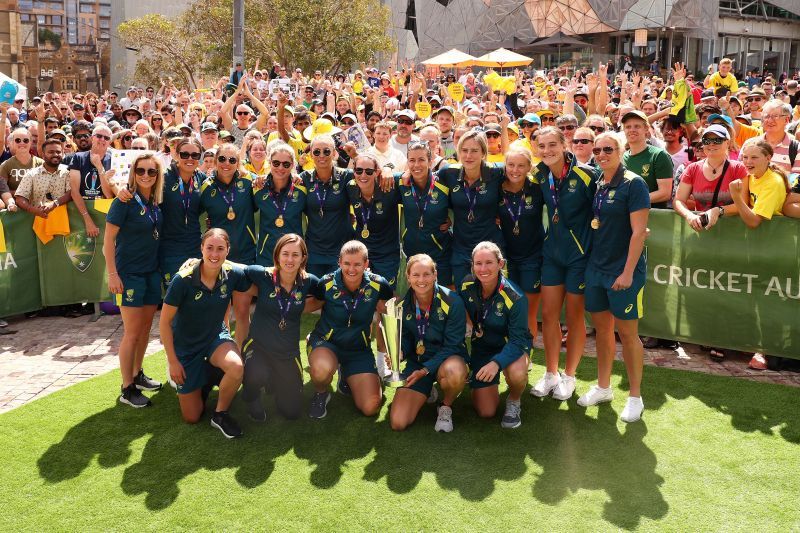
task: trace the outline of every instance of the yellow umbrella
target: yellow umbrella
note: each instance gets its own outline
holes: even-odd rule
[[[533,59],[503,48],[501,48],[488,53],[476,59],[472,65],[479,66],[505,68],[509,67],[526,66],[531,63]]]
[[[462,52],[456,49],[452,49],[448,51],[422,62],[425,66],[436,66],[449,68],[470,66],[474,64],[475,58],[468,54]]]

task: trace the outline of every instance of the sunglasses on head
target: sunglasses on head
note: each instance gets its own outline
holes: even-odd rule
[[[599,155],[602,153],[608,154],[612,154],[616,149],[614,147],[606,146],[606,147],[599,148],[601,147],[596,147],[592,149],[592,153],[595,155]]]
[[[30,139],[28,138],[15,138],[15,143],[18,144],[28,144],[30,143]]]
[[[291,162],[286,161],[272,160],[271,163],[272,167],[278,168],[282,166],[285,170],[291,168],[292,164]]]
[[[111,141],[111,137],[106,135],[100,134],[94,134],[94,137],[105,141]]]
[[[572,131],[576,129],[576,126],[571,124],[566,124],[568,125],[564,125],[558,126],[559,130],[564,131]]]
[[[321,155],[328,156],[332,155],[332,151],[329,147],[324,149],[315,149],[312,151],[312,155],[317,157]]]
[[[727,140],[721,137],[704,137],[702,140],[702,144],[707,146],[708,145],[720,145]]]
[[[586,145],[591,144],[594,142],[590,139],[573,139],[572,142],[574,144],[579,144]]]
[[[238,158],[236,157],[226,157],[221,155],[216,158],[219,163],[223,163],[227,161],[228,163],[232,165],[238,163]]]
[[[372,168],[366,168],[358,167],[354,168],[354,170],[355,175],[360,175],[365,173],[368,176],[372,176],[376,171],[376,169]]]
[[[156,177],[158,174],[158,170],[154,168],[149,168],[137,167],[134,172],[136,176],[143,176],[146,174],[150,177]]]
[[[249,112],[245,111],[237,111],[236,114],[238,116],[246,116],[250,114]]]
[[[407,118],[399,118],[397,121],[398,124],[407,125],[413,125],[414,122],[411,120]]]
[[[180,151],[178,154],[180,158],[181,159],[185,160],[190,158],[194,160],[199,161],[201,157],[201,153],[199,152],[194,152]]]

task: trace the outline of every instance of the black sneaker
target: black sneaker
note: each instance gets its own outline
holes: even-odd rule
[[[247,403],[247,408],[248,416],[254,421],[262,423],[267,421],[267,415],[259,397],[253,400]]]
[[[312,398],[309,410],[309,416],[312,418],[320,419],[325,417],[327,413],[326,407],[330,400],[331,396],[330,392],[325,392],[323,393],[315,393]]]
[[[140,392],[140,391],[133,383],[126,388],[123,388],[119,400],[120,402],[132,406],[130,407],[139,408],[146,407],[152,405],[150,400]]]
[[[352,396],[352,392],[348,383],[347,380],[342,378],[341,367],[339,367],[337,385],[337,389],[339,393],[347,396]]]
[[[211,426],[221,431],[221,432],[226,438],[231,439],[241,437],[243,433],[237,422],[226,412],[215,412],[211,419]]]
[[[162,385],[163,384],[150,378],[143,373],[143,370],[140,369],[139,373],[134,377],[133,383],[138,390],[151,391],[157,391],[161,389]]]
[[[652,337],[642,337],[641,339],[643,346],[643,348],[648,349],[654,349],[658,348],[659,344],[659,339]]]

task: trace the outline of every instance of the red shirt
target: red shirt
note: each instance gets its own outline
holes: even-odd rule
[[[703,161],[698,161],[688,165],[681,177],[681,183],[686,183],[692,186],[692,197],[695,199],[697,211],[704,211],[710,209],[718,179],[713,181],[707,180],[703,173]],[[730,182],[737,179],[745,179],[747,175],[747,171],[744,165],[738,161],[729,161],[729,165],[727,170],[722,178],[723,179],[717,199],[716,206],[723,206],[732,204],[733,202],[729,189]]]

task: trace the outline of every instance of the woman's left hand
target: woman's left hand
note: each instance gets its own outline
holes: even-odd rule
[[[615,281],[612,286],[612,290],[618,291],[628,289],[632,284],[632,274],[626,274],[624,271]]]
[[[717,207],[713,207],[705,212],[708,217],[708,223],[705,229],[707,230],[716,224],[719,218],[719,210]]]
[[[429,373],[424,369],[420,369],[413,372],[406,378],[406,382],[405,387],[411,387],[415,383],[426,376]]]
[[[491,382],[500,370],[498,363],[491,361],[485,365],[479,370],[475,376],[479,381],[487,382]]]

